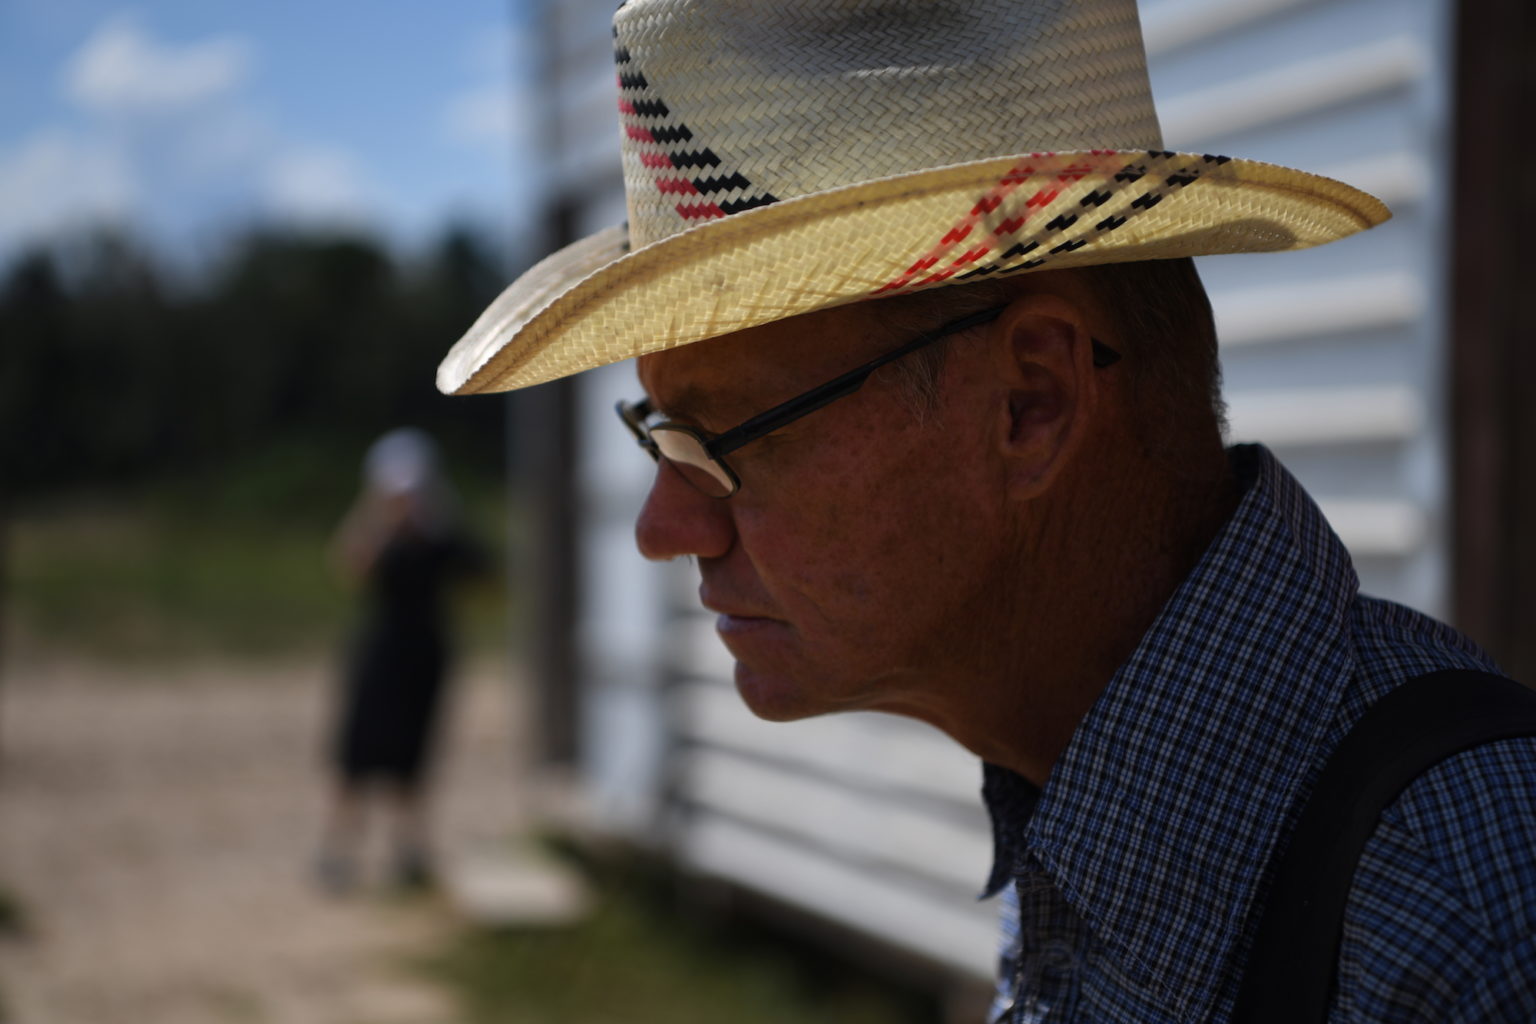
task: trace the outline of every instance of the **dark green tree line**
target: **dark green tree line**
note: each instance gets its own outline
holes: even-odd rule
[[[67,253],[36,251],[15,260],[0,282],[0,482],[10,498],[230,470],[241,463],[295,453],[354,464],[363,445],[390,427],[411,423],[432,432],[469,469],[498,470],[504,445],[503,410],[499,400],[445,400],[432,386],[436,363],[511,274],[488,245],[466,230],[453,230],[418,259],[400,260],[370,238],[253,232],[191,280],[167,272],[141,247],[120,237],[101,234]]]

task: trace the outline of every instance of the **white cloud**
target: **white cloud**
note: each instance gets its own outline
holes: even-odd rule
[[[243,82],[251,62],[248,44],[235,37],[211,39],[180,46],[164,44],[148,36],[132,18],[120,16],[102,25],[67,62],[64,72],[64,84],[68,95],[83,108],[105,112],[143,113],[182,109],[225,96]]]
[[[16,243],[39,239],[89,224],[122,219],[129,214],[138,196],[131,171],[123,157],[113,149],[61,131],[47,130],[34,135],[9,151],[0,152],[0,237]]]
[[[338,147],[313,145],[288,135],[254,104],[247,90],[251,47],[236,37],[205,38],[182,44],[170,44],[129,16],[119,15],[99,26],[68,60],[61,79],[67,96],[89,116],[79,136],[47,136],[0,165],[0,230],[22,221],[34,233],[47,234],[67,218],[84,222],[136,211],[147,226],[176,235],[197,230],[198,220],[250,208],[289,222],[333,225],[375,221],[382,204],[358,157]]]
[[[269,163],[263,186],[265,204],[270,212],[283,219],[320,224],[353,223],[370,220],[377,211],[377,191],[354,156],[338,148],[313,146],[287,149]]]
[[[271,123],[269,118],[242,104],[230,102],[204,112],[201,116],[183,118],[179,128],[174,158],[187,174],[199,176],[220,176],[258,166],[273,150],[281,145],[281,134]]]
[[[499,26],[474,34],[465,49],[465,69],[474,85],[450,98],[441,110],[440,127],[447,138],[462,145],[504,157],[515,150],[533,127],[526,108],[526,90],[517,87],[529,74],[535,44],[528,29],[523,25]]]
[[[436,219],[445,210],[505,204],[504,167],[512,163],[517,136],[525,130],[509,84],[508,49],[527,40],[503,30],[480,32],[461,55],[461,94],[437,106],[422,145],[452,141],[472,152],[444,161],[456,170],[450,196],[431,209],[418,190],[405,194],[387,189],[388,177],[332,138],[300,135],[266,103],[273,83],[256,80],[252,37],[229,35],[169,38],[153,20],[120,12],[94,24],[55,75],[61,94],[70,104],[69,129],[57,128],[24,140],[0,138],[0,251],[16,240],[47,237],[88,222],[131,220],[155,240],[174,247],[217,224],[237,225],[250,216],[269,216],[289,222],[400,231],[405,218]]]
[[[495,25],[473,34],[464,50],[464,67],[471,75],[482,78],[505,77],[516,68],[526,64],[535,51],[531,31],[523,25],[514,23],[509,25]]]
[[[444,109],[442,122],[447,135],[453,140],[476,148],[485,147],[499,153],[508,152],[528,127],[521,108],[507,85],[499,83],[468,91],[453,97]]]

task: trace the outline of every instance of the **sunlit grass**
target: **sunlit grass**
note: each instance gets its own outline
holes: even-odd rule
[[[184,490],[139,498],[122,495],[50,502],[15,513],[7,529],[3,609],[10,620],[9,632],[41,647],[89,656],[146,660],[193,656],[249,658],[311,656],[335,650],[355,618],[360,597],[331,571],[327,555],[333,523],[327,509],[302,502],[250,507],[235,513],[218,495],[201,502],[197,493]],[[506,592],[498,578],[477,584],[460,602],[460,633],[476,648],[494,648],[507,642]],[[469,509],[478,534],[494,548],[505,533],[506,503],[496,491],[482,489]],[[345,509],[333,501],[336,521]]]
[[[725,1019],[737,1024],[930,1024],[939,1018],[933,1000],[850,969],[846,962],[753,927],[738,919],[710,924],[678,914],[662,888],[630,882],[606,885],[598,910],[586,921],[571,928],[520,932],[469,932],[423,968],[455,994],[464,1024],[717,1024]]]
[[[99,507],[56,510],[12,523],[9,604],[25,629],[47,645],[89,654],[130,657],[222,652],[242,656],[283,653],[313,647],[342,626],[350,601],[344,590],[327,577],[322,558],[325,536],[302,528],[201,522],[157,515],[141,507]]]

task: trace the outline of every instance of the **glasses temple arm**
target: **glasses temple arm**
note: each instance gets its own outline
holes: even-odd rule
[[[876,370],[946,336],[987,323],[997,318],[1006,307],[1000,306],[984,310],[922,335],[903,345],[812,390],[769,409],[707,442],[704,449],[713,457],[718,458],[753,440],[858,390]]]

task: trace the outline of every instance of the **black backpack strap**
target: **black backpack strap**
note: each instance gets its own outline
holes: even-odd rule
[[[1413,779],[1445,758],[1485,742],[1536,734],[1536,692],[1501,676],[1466,670],[1446,670],[1414,678],[1382,698],[1368,710],[1330,756],[1300,816],[1288,847],[1276,864],[1276,878],[1261,921],[1233,1018],[1234,1024],[1322,1024],[1326,1020],[1340,947],[1345,906],[1357,862],[1384,811]]]

